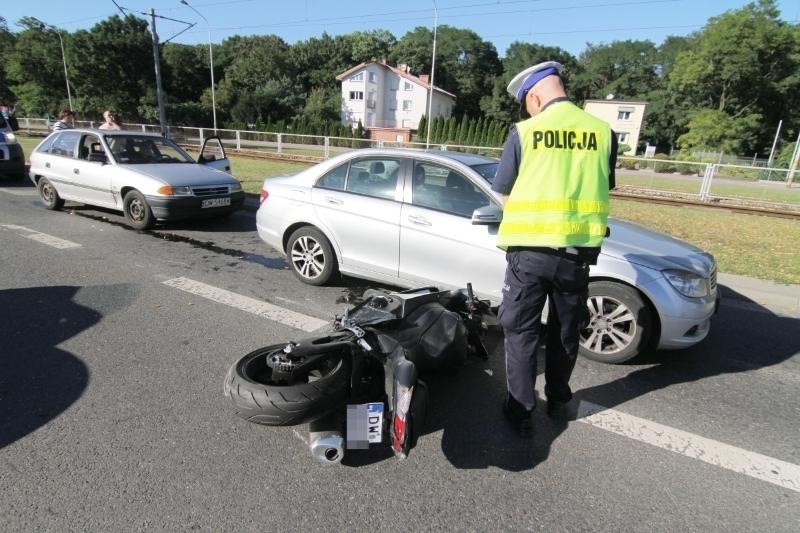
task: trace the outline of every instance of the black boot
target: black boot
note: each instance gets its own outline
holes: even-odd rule
[[[532,411],[527,410],[510,395],[502,403],[502,410],[505,417],[512,425],[514,429],[521,438],[530,438],[533,436]]]

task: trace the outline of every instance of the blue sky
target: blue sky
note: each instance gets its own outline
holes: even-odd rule
[[[208,22],[177,0],[115,0],[118,5],[142,17],[155,10],[159,39],[187,44],[208,43],[210,33],[212,42],[218,43],[233,35],[277,34],[290,44],[326,33],[334,35],[361,30],[387,29],[398,38],[418,26],[434,27],[434,23],[473,30],[482,38],[493,43],[502,58],[511,42],[520,41],[560,47],[577,56],[589,43],[598,44],[619,40],[649,40],[659,45],[668,35],[687,35],[702,28],[709,18],[746,5],[744,0],[408,0],[395,1],[375,0],[362,1],[342,0],[187,0]],[[20,31],[15,22],[24,16],[31,16],[68,31],[90,28],[99,21],[120,12],[112,0],[82,0],[74,2],[59,0],[37,0],[17,1],[5,0],[0,11],[11,31]],[[796,23],[800,14],[800,0],[780,0],[778,4],[784,21]],[[184,22],[197,25],[175,36],[188,26]]]

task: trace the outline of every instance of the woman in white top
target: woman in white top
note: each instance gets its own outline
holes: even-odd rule
[[[121,127],[114,113],[109,110],[105,110],[103,115],[105,122],[99,126],[99,129],[106,130],[121,130]]]

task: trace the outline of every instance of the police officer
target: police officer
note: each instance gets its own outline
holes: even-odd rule
[[[506,250],[507,265],[499,320],[504,330],[508,395],[503,405],[504,414],[522,437],[532,436],[531,414],[537,403],[534,388],[537,364],[536,353],[542,341],[541,317],[545,302],[549,301],[546,345],[545,392],[550,417],[569,418],[571,392],[569,380],[577,358],[580,330],[588,320],[587,300],[589,265],[595,263],[607,230],[609,191],[614,185],[617,144],[616,136],[607,123],[583,111],[568,100],[560,74],[563,65],[550,60],[521,71],[509,84],[507,90],[520,103],[525,119],[513,126],[505,143],[493,189],[502,195],[504,202],[503,218],[498,231],[498,246]]]

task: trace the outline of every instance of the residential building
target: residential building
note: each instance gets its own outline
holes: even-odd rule
[[[624,144],[630,146],[630,150],[626,151],[624,155],[635,155],[640,137],[644,114],[647,102],[635,101],[616,100],[611,98],[603,100],[586,100],[584,104],[584,110],[609,123],[617,135],[620,145]]]
[[[403,64],[393,67],[382,61],[362,63],[336,76],[341,83],[342,104],[341,119],[344,124],[349,124],[355,127],[360,121],[371,138],[390,140],[409,141],[411,132],[418,128],[422,116],[428,114],[429,98],[432,94],[431,116],[451,116],[456,96],[434,86],[432,92],[428,75],[413,76],[407,65]]]

